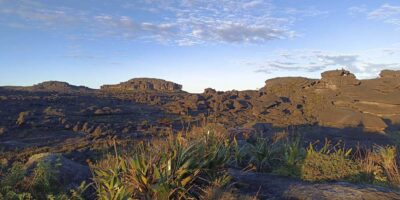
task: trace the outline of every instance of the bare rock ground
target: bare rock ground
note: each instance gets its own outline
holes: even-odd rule
[[[244,193],[254,195],[261,199],[279,199],[302,200],[340,200],[344,199],[359,200],[391,200],[400,199],[400,192],[398,191],[376,186],[368,185],[358,185],[342,182],[316,183],[311,183],[292,178],[262,173],[246,172],[231,169],[229,172],[235,179],[240,190]]]

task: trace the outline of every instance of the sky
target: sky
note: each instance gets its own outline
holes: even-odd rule
[[[159,78],[182,84],[185,91],[200,92],[209,87],[222,91],[254,89],[263,87],[267,79],[285,76],[301,76],[319,79],[322,71],[345,68],[361,79],[377,77],[382,69],[400,69],[400,2],[396,0],[379,1],[373,0],[182,0],[49,0],[0,0],[0,85],[16,85],[27,86],[50,80],[66,81],[74,85],[83,85],[93,88],[98,88],[104,84],[116,84],[133,78],[144,77]]]

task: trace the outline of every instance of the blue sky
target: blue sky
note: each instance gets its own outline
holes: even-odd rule
[[[63,1],[47,0],[0,0],[0,85],[30,85],[49,80],[67,81],[72,84],[99,88],[100,85],[118,83],[136,77],[148,77],[161,78],[182,84],[187,92],[202,92],[204,88],[211,87],[220,90],[240,90],[261,88],[266,79],[281,76],[302,76],[319,78],[322,71],[341,68],[349,69],[360,78],[376,78],[381,69],[400,69],[400,3],[396,0],[386,1],[364,0],[339,0],[335,1],[323,0],[185,0],[178,1],[168,0],[68,0]]]

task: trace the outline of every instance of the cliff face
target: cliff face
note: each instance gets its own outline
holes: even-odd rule
[[[131,91],[148,91],[169,92],[179,92],[182,90],[182,86],[178,84],[160,79],[146,78],[136,78],[125,82],[119,83],[121,84],[111,85],[105,85],[101,86],[101,90],[106,91],[114,91],[118,92]]]

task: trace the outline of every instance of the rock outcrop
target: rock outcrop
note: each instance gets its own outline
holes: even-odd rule
[[[63,82],[48,82],[28,87],[0,88],[0,145],[7,150],[43,147],[68,150],[79,148],[72,145],[65,148],[66,142],[90,145],[93,139],[102,141],[109,137],[133,137],[163,133],[187,127],[187,123],[200,124],[202,120],[210,120],[228,127],[239,127],[252,128],[255,123],[268,124],[275,128],[310,126],[318,131],[322,139],[326,136],[333,138],[343,138],[352,143],[371,144],[372,139],[364,132],[373,132],[373,134],[388,138],[386,133],[400,131],[400,79],[397,71],[383,71],[380,78],[364,80],[357,80],[353,74],[344,70],[337,70],[322,73],[322,80],[297,77],[284,77],[267,80],[265,86],[259,90],[233,91],[219,91],[209,88],[199,94],[192,94],[182,91],[182,86],[168,81],[157,79],[135,79],[115,85],[104,86],[99,90],[88,90],[84,87],[73,86]],[[320,127],[331,128],[336,131],[330,135]],[[378,137],[380,144],[386,144],[388,139]],[[350,133],[360,129],[364,136]],[[261,132],[272,131],[264,128]],[[9,154],[8,160],[15,155]],[[57,93],[43,91],[58,91]]]
[[[400,78],[400,70],[382,70],[380,74],[380,77],[383,78]]]
[[[127,91],[141,91],[139,92],[147,91],[168,92],[178,92],[182,91],[182,86],[178,84],[160,79],[146,78],[134,78],[134,79],[114,85],[105,85],[101,86],[101,90],[106,91],[126,92]]]
[[[341,88],[351,86],[355,86],[360,84],[361,83],[360,81],[356,79],[355,75],[345,70],[335,70],[331,71],[327,71],[322,73],[321,76],[322,76],[321,83],[322,83],[327,87],[333,89]]]
[[[12,90],[22,91],[37,92],[49,92],[68,93],[72,93],[76,92],[83,93],[90,93],[94,91],[93,89],[83,86],[78,86],[72,85],[66,82],[54,81],[44,81],[46,82],[39,83],[35,85],[26,87],[12,86],[4,87],[5,89]]]

